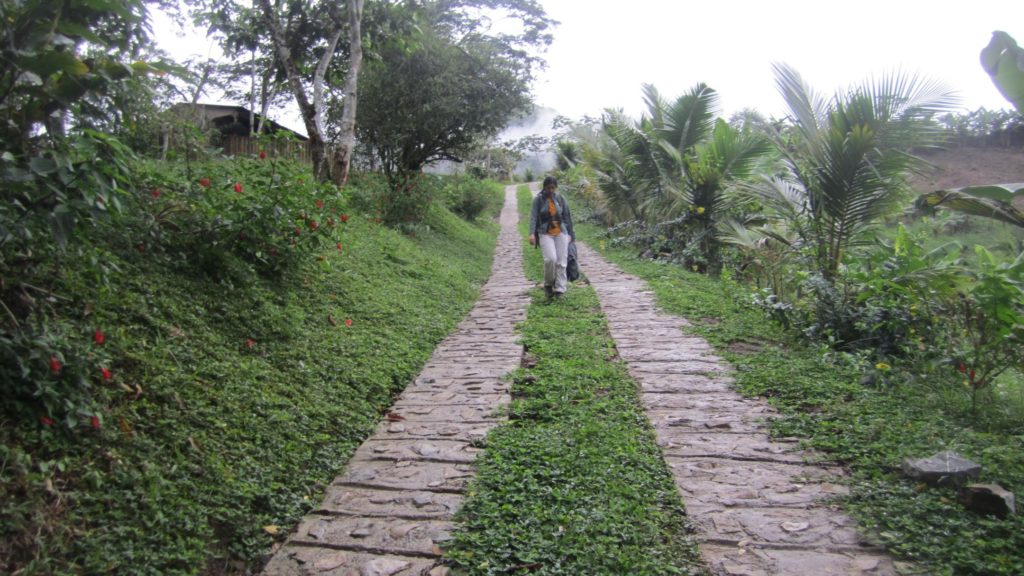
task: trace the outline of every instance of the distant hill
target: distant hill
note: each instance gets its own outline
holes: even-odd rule
[[[1024,182],[1024,148],[975,147],[959,147],[920,154],[937,167],[929,173],[912,179],[911,183],[918,192],[923,193],[936,190],[984,184],[1017,183]]]

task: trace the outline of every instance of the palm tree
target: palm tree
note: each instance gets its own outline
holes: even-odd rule
[[[774,70],[778,87],[788,105],[793,128],[791,138],[785,140],[777,133],[775,141],[782,158],[782,175],[767,178],[751,188],[767,204],[780,199],[795,221],[792,226],[813,249],[818,271],[827,281],[834,279],[846,250],[865,241],[865,233],[883,217],[898,209],[907,192],[906,177],[927,167],[927,162],[909,153],[912,148],[939,145],[943,135],[940,129],[927,120],[940,112],[951,109],[956,101],[942,85],[898,73],[867,82],[837,94],[827,101],[809,88],[795,70],[783,64],[775,64]]]
[[[672,102],[664,99],[652,85],[644,85],[647,113],[636,123],[618,113],[610,112],[604,117],[603,128],[611,144],[608,150],[596,151],[589,160],[600,177],[599,182],[611,206],[629,207],[635,216],[648,222],[683,221],[696,227],[695,240],[712,273],[717,273],[720,267],[716,222],[728,206],[724,192],[728,182],[748,176],[757,160],[770,149],[766,140],[752,132],[736,130],[723,121],[714,119],[719,95],[705,84],[699,84]]]

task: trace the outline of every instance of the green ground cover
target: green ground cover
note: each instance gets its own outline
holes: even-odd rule
[[[857,358],[792,342],[750,302],[750,290],[734,283],[688,272],[674,265],[639,259],[629,250],[613,248],[600,239],[601,229],[578,224],[580,238],[627,271],[648,281],[662,309],[694,321],[693,331],[708,340],[735,369],[736,387],[745,394],[765,396],[781,413],[771,426],[775,435],[797,437],[850,467],[852,495],[843,504],[859,521],[869,536],[924,573],[950,575],[1024,574],[1024,520],[1020,514],[1003,520],[966,511],[956,501],[954,488],[934,488],[905,479],[898,470],[903,458],[928,456],[941,450],[954,450],[984,466],[980,481],[997,483],[1019,495],[1024,488],[1024,425],[1019,412],[996,401],[982,402],[982,415],[972,416],[969,390],[930,373],[908,374],[882,364],[866,371]]]
[[[535,288],[527,320],[521,328],[529,366],[514,372],[509,423],[492,431],[486,439],[486,450],[477,461],[477,475],[469,488],[469,496],[458,516],[461,524],[446,554],[457,564],[457,573],[472,574],[618,575],[691,574],[701,570],[695,542],[690,538],[681,502],[639,402],[636,386],[616,357],[594,290],[582,285],[571,289],[564,298],[550,302]],[[526,218],[521,223],[528,276],[535,281],[540,280],[540,252],[525,243]],[[520,191],[520,214],[529,209],[529,195]]]
[[[61,334],[63,350],[76,346],[87,351],[76,358],[102,358],[111,377],[85,380],[99,413],[40,416],[24,407],[38,405],[22,398],[22,413],[5,403],[0,461],[0,571],[24,574],[162,574],[241,573],[258,568],[271,545],[322,497],[323,487],[341,470],[351,453],[370,432],[395,395],[415,376],[434,349],[471,307],[489,274],[497,228],[488,216],[471,225],[437,204],[410,235],[377,224],[354,205],[351,186],[339,198],[329,198],[339,220],[322,242],[297,251],[277,270],[262,269],[231,252],[211,251],[196,260],[160,257],[154,246],[142,251],[113,228],[90,236],[88,254],[100,254],[107,273],[98,276],[96,259],[57,258],[39,267],[61,299],[43,320],[48,334]],[[251,191],[248,183],[242,193],[214,184],[204,194],[225,194],[225,202],[235,202]],[[494,201],[502,189],[483,184]],[[166,188],[159,201],[178,202]],[[491,217],[501,203],[492,202]]]

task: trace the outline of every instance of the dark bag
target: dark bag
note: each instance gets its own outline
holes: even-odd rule
[[[580,272],[578,262],[578,254],[574,239],[569,245],[568,250],[568,255],[566,273],[568,281],[574,282],[580,278]]]

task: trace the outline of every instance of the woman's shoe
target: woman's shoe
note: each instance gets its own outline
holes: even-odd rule
[[[554,293],[553,289],[554,288],[548,285],[545,285],[544,288],[546,298],[551,299]]]

